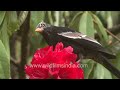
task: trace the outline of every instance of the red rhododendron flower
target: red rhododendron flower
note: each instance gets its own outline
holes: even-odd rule
[[[53,46],[48,46],[44,48],[42,48],[36,51],[33,58],[30,66],[28,65],[25,66],[25,71],[27,75],[28,75],[30,79],[46,79],[50,78],[59,79],[82,79],[84,78],[83,71],[79,66],[80,65],[76,62],[77,55],[73,53],[73,48],[70,46],[69,46],[65,48],[64,47],[62,43],[57,43],[56,47],[53,50]]]

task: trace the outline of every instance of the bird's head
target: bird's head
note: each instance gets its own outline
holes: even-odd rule
[[[40,33],[44,35],[45,34],[50,34],[48,35],[53,34],[55,34],[65,32],[71,32],[69,31],[74,32],[75,32],[75,31],[69,28],[65,27],[60,27],[51,25],[46,23],[42,21],[42,22],[39,23],[36,28],[35,31]]]
[[[42,21],[43,22],[40,22],[37,26],[35,30],[36,32],[43,33],[47,27],[48,28],[52,26],[48,24]]]
[[[59,32],[59,29],[55,26],[48,24],[42,21],[42,22],[39,23],[36,28],[35,31],[40,33],[42,35],[49,45],[52,45],[54,42],[53,42],[56,36],[54,36],[58,33],[56,32]],[[56,43],[57,42],[55,42],[55,43]]]

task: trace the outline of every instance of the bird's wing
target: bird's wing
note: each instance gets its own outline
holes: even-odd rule
[[[94,39],[89,37],[84,34],[77,32],[64,32],[62,33],[58,33],[58,35],[63,39],[67,39],[65,40],[71,41],[71,39],[73,43],[74,42],[84,47],[86,47],[93,50],[97,49],[95,50],[99,50],[103,49],[102,45]]]
[[[77,44],[78,47],[79,45],[84,48],[94,51],[98,51],[102,53],[104,55],[111,59],[117,58],[115,57],[117,56],[110,54],[112,53],[110,53],[98,42],[94,39],[89,37],[84,34],[77,32],[64,32],[62,33],[58,33],[58,34],[60,37],[61,38],[65,40],[66,41],[67,39],[67,42],[71,42]]]

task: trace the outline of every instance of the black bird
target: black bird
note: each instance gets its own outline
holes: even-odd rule
[[[111,54],[98,42],[94,39],[87,36],[86,35],[66,27],[59,27],[47,24],[43,22],[42,22],[37,25],[39,26],[37,26],[35,31],[36,31],[42,34],[44,38],[49,45],[51,45],[55,46],[58,42],[62,42],[66,47],[68,46],[72,46],[74,49],[74,53],[78,54],[81,57],[79,58],[87,59],[91,59],[101,64],[105,67],[112,73],[117,77],[120,78],[120,71],[112,65],[109,61],[109,59],[115,59],[116,57],[116,56]]]

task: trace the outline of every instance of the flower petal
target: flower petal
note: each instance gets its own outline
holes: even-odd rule
[[[59,74],[58,74],[61,79],[83,79],[84,78],[83,70],[81,68],[77,67],[77,65],[76,64],[72,64],[71,67],[63,68],[60,69]],[[76,66],[74,67],[74,65]],[[73,66],[73,67],[72,67]]]
[[[54,51],[58,52],[62,50],[63,48],[64,47],[62,42],[58,43],[57,43],[55,47],[55,50]]]
[[[37,68],[30,66],[25,66],[26,68],[25,67],[25,72],[26,72],[30,79],[45,79],[49,78],[48,69],[42,68]]]

